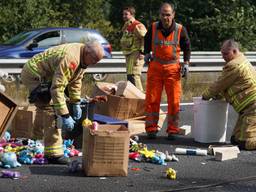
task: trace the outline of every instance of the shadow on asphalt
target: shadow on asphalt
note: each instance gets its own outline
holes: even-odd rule
[[[84,177],[84,173],[81,170],[74,173],[72,173],[68,171],[68,167],[64,165],[50,165],[51,164],[47,165],[39,166],[33,165],[29,167],[31,174],[40,175],[44,175],[61,176],[65,176],[80,177]]]
[[[166,136],[157,136],[157,138],[155,139],[148,139],[146,135],[145,137],[144,135],[139,137],[139,142],[141,142],[145,144],[165,144],[179,146],[185,146],[203,148],[208,148],[209,145],[224,145],[227,143],[200,143],[193,140],[195,139],[192,138],[180,136],[176,136],[175,140],[168,140]]]

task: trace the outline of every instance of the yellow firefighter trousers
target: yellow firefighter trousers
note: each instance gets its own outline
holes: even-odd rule
[[[47,103],[40,101],[39,101],[35,103],[36,108],[36,114],[35,121],[33,129],[33,133],[37,133],[36,137],[38,137],[38,132],[39,133],[43,131],[40,130],[43,130],[44,138],[44,143],[45,147],[44,149],[44,153],[46,157],[58,157],[63,155],[63,145],[61,129],[56,128],[56,116],[53,108],[48,101]],[[40,82],[39,78],[34,76],[25,66],[22,71],[21,76],[22,83],[28,88],[30,92],[36,88],[40,83]],[[42,124],[39,127],[38,124]]]
[[[256,103],[253,104],[249,106],[239,114],[239,116],[232,134],[237,142],[245,142],[245,149],[250,150],[255,150],[256,148]]]
[[[125,56],[126,58],[126,63],[127,75],[132,75],[134,80],[134,82],[132,82],[136,87],[142,91],[143,91],[143,88],[141,80],[141,74],[144,63],[144,59],[140,59],[139,56],[139,51],[135,51],[130,54]]]

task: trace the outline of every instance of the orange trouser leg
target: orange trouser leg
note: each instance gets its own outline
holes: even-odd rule
[[[165,77],[164,82],[165,90],[167,95],[168,107],[168,126],[166,132],[175,134],[179,132],[179,124],[178,126],[179,120],[179,109],[181,93],[180,66],[179,64],[170,65],[170,63],[165,69]]]
[[[157,130],[157,126],[159,118],[159,112],[160,108],[161,96],[163,88],[162,68],[161,64],[155,62],[151,62],[147,73],[146,97],[146,110],[145,108],[146,114],[146,119],[145,126],[146,132],[158,131]]]

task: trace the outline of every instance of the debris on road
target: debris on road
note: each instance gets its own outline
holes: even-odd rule
[[[69,172],[73,173],[78,171],[82,169],[82,163],[77,160],[75,160],[70,163],[68,165]]]
[[[233,152],[240,153],[240,151],[238,147],[233,145],[220,145],[222,146],[218,145],[210,145],[208,148],[208,154],[213,155],[215,155],[216,152],[220,152],[224,150],[235,151]]]
[[[179,159],[174,155],[169,155],[168,151],[167,151],[164,153],[160,151],[156,150],[148,150],[147,146],[141,143],[137,143],[137,142],[131,139],[130,140],[130,145],[129,152],[130,150],[129,157],[131,159],[139,162],[143,161],[146,162],[150,162],[156,164],[163,165],[167,165],[166,162],[169,161],[179,161]]]
[[[4,178],[19,179],[21,176],[20,172],[16,171],[2,170],[1,173],[2,174],[1,177]]]
[[[140,171],[141,169],[137,167],[134,167],[130,169],[133,171]]]
[[[174,169],[170,168],[169,167],[166,171],[166,175],[168,179],[175,180],[176,178],[176,171]]]
[[[184,155],[191,155],[206,156],[207,154],[207,150],[200,149],[196,149],[182,148],[176,148],[175,150],[175,154]]]
[[[179,134],[182,135],[186,136],[187,135],[191,132],[191,126],[189,125],[184,125],[180,127]]]

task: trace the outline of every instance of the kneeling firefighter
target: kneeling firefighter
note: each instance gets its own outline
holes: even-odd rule
[[[252,150],[256,150],[256,72],[254,68],[245,56],[239,50],[238,43],[231,39],[225,41],[222,46],[221,50],[222,56],[226,63],[223,68],[222,74],[215,83],[210,86],[202,95],[202,99],[207,100],[213,98],[217,98],[223,95],[229,104],[230,103],[238,114],[239,116],[232,134],[231,143],[235,145],[238,145],[240,149]]]
[[[94,40],[90,40],[84,44],[78,43],[65,44],[50,48],[43,52],[34,56],[24,66],[21,73],[21,78],[22,82],[29,90],[30,94],[29,99],[30,103],[34,103],[37,108],[35,121],[34,134],[42,128],[44,131],[43,136],[45,145],[44,152],[45,156],[50,163],[65,164],[69,162],[69,159],[63,156],[63,145],[61,129],[57,128],[56,123],[57,116],[61,119],[62,129],[71,131],[74,127],[75,122],[81,118],[82,112],[80,105],[81,97],[82,78],[88,65],[94,65],[102,59],[104,55],[104,51],[100,43]],[[69,109],[66,104],[65,92],[68,91],[69,99],[71,106],[72,112],[69,112]]]

